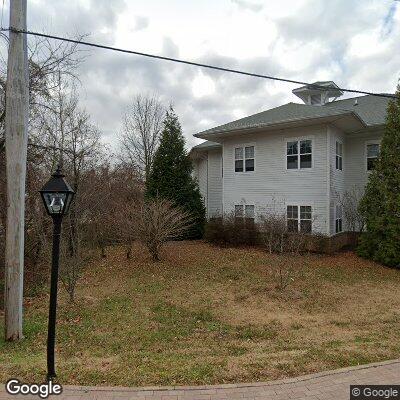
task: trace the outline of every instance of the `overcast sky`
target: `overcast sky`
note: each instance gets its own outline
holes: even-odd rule
[[[333,80],[340,86],[372,91],[393,92],[400,75],[400,2],[393,0],[205,0],[198,1],[178,0],[28,0],[28,29],[59,35],[89,34],[88,40],[129,49],[229,67],[304,81]],[[165,104],[173,103],[181,121],[189,146],[199,142],[192,134],[205,129],[291,101],[297,101],[291,91],[295,86],[171,63],[97,49],[92,51],[80,70],[82,103],[102,131],[105,142],[115,145],[121,126],[122,114],[135,94],[157,94]]]

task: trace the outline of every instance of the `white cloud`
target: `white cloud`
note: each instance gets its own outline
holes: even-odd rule
[[[199,72],[199,73],[195,78],[192,83],[192,91],[194,96],[197,97],[201,97],[213,94],[215,91],[215,86],[214,81],[210,77],[205,75],[201,72]]]
[[[231,0],[232,2],[236,4],[241,8],[246,10],[250,10],[256,12],[260,11],[263,9],[263,5],[259,3],[255,3],[250,1],[244,0]]]

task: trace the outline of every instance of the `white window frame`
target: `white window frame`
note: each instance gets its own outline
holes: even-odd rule
[[[235,210],[235,218],[252,219],[254,220],[255,218],[255,205],[253,204],[235,204],[234,208]],[[252,207],[253,207],[253,216],[249,217],[248,217],[246,213],[247,213],[246,209]],[[238,208],[240,207],[242,211],[241,211],[239,216],[237,213],[237,208]]]
[[[289,206],[296,207],[297,207],[297,234],[298,233],[312,234],[313,232],[313,206],[309,204],[298,203],[294,204],[295,203],[289,203],[291,204],[286,204],[286,226],[288,229],[288,220],[296,220],[295,218],[288,218],[288,215],[287,210]],[[310,207],[311,209],[311,217],[312,218],[308,219],[301,218],[301,207]],[[311,225],[311,231],[309,232],[301,232],[301,221],[310,221]]]
[[[305,137],[301,137],[285,138],[284,143],[284,154],[285,170],[290,172],[291,171],[310,171],[314,169],[314,137],[306,136]],[[311,153],[305,153],[307,154],[311,154],[311,167],[307,168],[300,168],[300,143],[301,141],[305,141],[307,140],[311,141]],[[298,146],[298,150],[297,157],[298,163],[297,168],[289,169],[288,166],[287,162],[287,158],[289,155],[287,153],[287,144],[290,142],[296,142],[297,140]]]
[[[335,210],[335,234],[338,234],[343,232],[343,208],[341,205],[337,204],[336,203]],[[340,229],[338,229],[338,226],[340,220]],[[340,211],[340,212],[338,211],[339,209]],[[340,213],[340,217],[339,215]]]
[[[335,170],[338,171],[343,171],[343,157],[344,147],[343,142],[337,139],[336,138],[335,145]],[[338,151],[338,143],[341,147],[341,153],[339,156]],[[338,168],[338,159],[342,160],[341,161],[341,168]]]
[[[379,150],[380,152],[381,144],[381,140],[369,140],[365,142],[364,153],[365,170],[369,173],[374,170],[368,170],[368,158],[371,158],[369,157],[368,156],[368,145],[372,145],[375,144],[379,145]]]
[[[233,170],[235,174],[250,174],[255,172],[256,170],[256,148],[255,143],[245,143],[247,144],[234,145],[233,150]],[[252,171],[246,171],[246,158],[245,149],[249,147],[253,147],[254,149],[254,157],[252,158],[247,158],[247,160],[253,159],[254,161],[254,170]],[[236,149],[239,149],[237,148],[241,148],[243,152],[243,171],[236,171]]]

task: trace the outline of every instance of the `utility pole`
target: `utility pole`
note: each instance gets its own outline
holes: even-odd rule
[[[29,103],[27,45],[26,34],[16,32],[15,30],[26,30],[26,24],[27,0],[10,0],[10,42],[8,54],[8,59],[6,93],[6,113],[5,124],[6,146],[7,190],[7,212],[5,270],[5,339],[9,341],[23,339],[22,326],[23,283],[24,261],[24,230],[25,196],[26,166],[28,134],[28,119]]]

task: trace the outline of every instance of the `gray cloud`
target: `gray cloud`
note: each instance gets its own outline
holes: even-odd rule
[[[141,16],[136,16],[134,20],[135,21],[135,25],[133,29],[134,31],[138,31],[146,29],[149,25],[149,20],[147,17]]]
[[[172,102],[181,120],[182,126],[189,145],[193,145],[196,141],[191,134],[236,119],[239,114],[248,115],[291,101],[296,101],[291,92],[293,85],[276,83],[269,81],[156,60],[102,50],[93,49],[79,71],[81,82],[81,101],[103,132],[104,140],[115,145],[121,126],[122,114],[135,94],[157,94],[166,105]],[[374,0],[364,2],[361,8],[359,0],[339,0],[332,2],[309,0],[299,11],[299,15],[267,20],[276,27],[277,36],[271,47],[264,47],[260,40],[260,57],[241,57],[239,49],[236,57],[226,57],[210,49],[194,61],[301,80],[332,79],[341,85],[363,89],[393,91],[399,75],[400,55],[396,48],[400,40],[400,25],[393,23],[391,34],[380,40],[376,46],[355,50],[353,40],[357,35],[370,34],[380,30],[390,8],[377,7],[378,2]],[[90,40],[110,44],[115,42],[115,31],[118,27],[118,16],[126,11],[125,1],[93,1],[85,8],[76,0],[73,4],[58,0],[46,4],[33,2],[30,7],[29,22],[30,29],[41,29],[60,34],[71,33],[71,26],[77,33],[91,33]],[[215,92],[197,97],[193,93],[192,84],[201,74],[213,81]],[[180,57],[180,43],[166,35],[162,39],[160,54],[171,57]],[[295,51],[299,56],[289,63],[285,59],[286,54]],[[391,18],[395,21],[396,15],[392,13]],[[238,3],[244,0],[232,0]],[[373,13],[371,7],[377,8]]]

